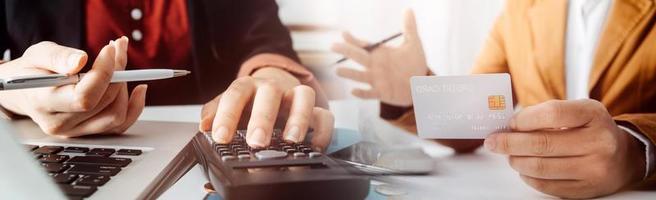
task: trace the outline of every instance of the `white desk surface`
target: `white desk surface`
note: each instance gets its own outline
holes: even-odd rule
[[[403,184],[398,185],[390,184],[391,189],[407,186],[415,189],[399,189],[406,195],[387,198],[379,195],[371,197],[367,199],[553,199],[553,197],[537,192],[522,182],[518,176],[508,165],[505,157],[493,154],[481,148],[475,154],[455,156],[450,149],[418,138],[386,123],[377,117],[377,103],[373,101],[360,101],[347,100],[343,101],[331,101],[330,105],[336,119],[335,123],[336,127],[357,130],[362,134],[362,139],[373,140],[389,144],[421,147],[436,160],[437,167],[432,176],[415,176],[395,177],[394,180]],[[205,195],[202,185],[207,183],[199,167],[195,167],[177,183],[159,198],[164,199],[202,199]],[[177,106],[147,107],[139,119],[143,120],[196,122],[199,120],[200,106]],[[605,197],[605,199],[656,199],[656,191],[628,191]],[[373,184],[372,187],[380,187]]]

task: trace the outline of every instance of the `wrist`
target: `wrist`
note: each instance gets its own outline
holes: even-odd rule
[[[263,67],[258,69],[251,74],[252,77],[262,79],[274,81],[279,84],[284,88],[292,88],[301,84],[297,77],[285,70],[277,67]]]

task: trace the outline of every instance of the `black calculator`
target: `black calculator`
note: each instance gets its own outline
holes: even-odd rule
[[[283,199],[287,200],[296,199],[364,199],[368,194],[370,181],[368,177],[351,174],[347,168],[322,153],[312,150],[308,142],[296,143],[290,143],[283,140],[280,129],[275,129],[270,144],[267,148],[255,149],[248,146],[245,140],[245,130],[238,130],[235,137],[230,144],[222,144],[214,143],[209,134],[202,134],[208,142],[199,142],[205,154],[201,155],[200,163],[205,169],[213,187],[219,195],[225,199]]]

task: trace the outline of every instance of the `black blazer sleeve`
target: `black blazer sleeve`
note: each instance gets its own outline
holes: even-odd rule
[[[289,32],[281,22],[278,16],[278,6],[274,0],[228,0],[217,9],[223,12],[211,13],[217,15],[211,18],[218,21],[213,29],[217,47],[218,54],[223,54],[229,56],[240,64],[249,58],[257,54],[266,53],[274,53],[282,55],[292,59],[298,62],[299,60],[292,47],[292,43]]]
[[[0,2],[0,54],[1,56],[8,48],[9,50],[9,39],[7,25],[7,19],[5,1],[3,0],[1,1]],[[0,59],[2,59],[2,58],[0,55]]]

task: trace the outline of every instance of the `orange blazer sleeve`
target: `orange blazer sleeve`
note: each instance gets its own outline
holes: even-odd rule
[[[623,125],[627,125],[632,128],[632,130],[638,131],[642,134],[649,138],[652,144],[656,144],[656,113],[643,113],[639,114],[625,114],[619,115],[614,117],[614,119],[618,124]],[[656,184],[656,173],[652,173],[647,179],[643,181],[643,184],[648,185],[652,185]],[[655,154],[651,156],[656,156]]]

